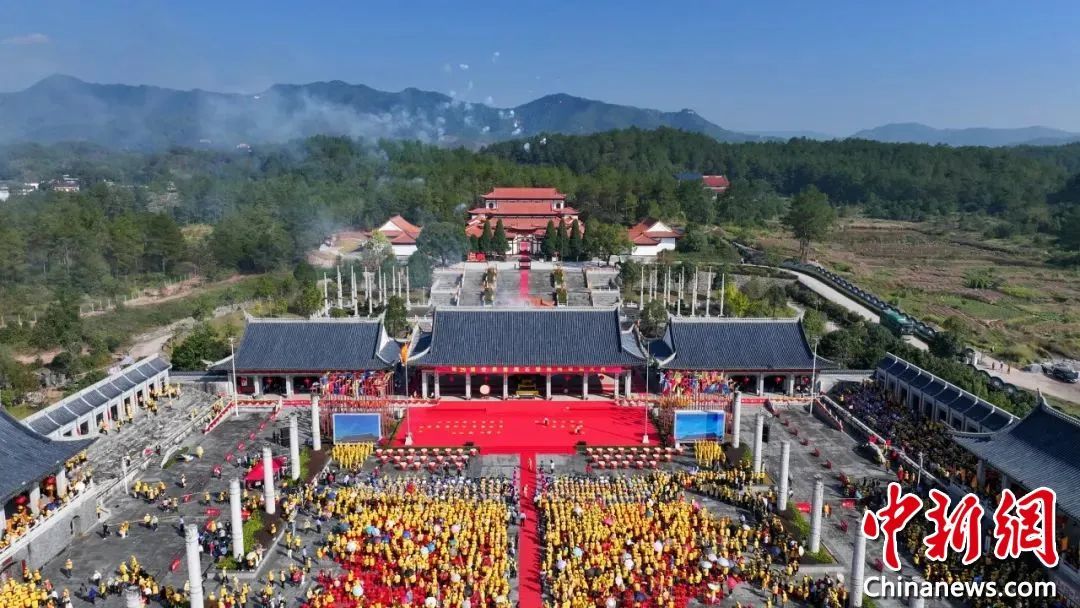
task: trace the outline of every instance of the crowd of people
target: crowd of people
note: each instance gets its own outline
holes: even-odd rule
[[[790,600],[837,608],[846,605],[846,589],[840,579],[828,577],[817,579],[797,575],[802,545],[786,532],[780,517],[766,513],[765,502],[748,490],[754,476],[741,465],[721,470],[675,473],[656,472],[647,476],[542,478],[539,503],[543,552],[541,558],[543,586],[552,606],[559,608],[585,608],[620,605],[647,608],[683,608],[693,601],[714,603],[728,596],[738,584],[750,584],[765,597],[764,606],[784,606]],[[708,493],[714,491],[718,498],[732,498],[751,512],[751,517],[717,517],[694,500],[687,500],[686,492]],[[734,492],[730,495],[718,492],[720,488]]]
[[[64,472],[67,479],[66,492],[62,495],[58,486],[59,480],[55,477],[47,479],[42,483],[42,491],[36,505],[30,503],[34,499],[29,492],[15,499],[13,512],[5,515],[4,527],[0,532],[0,550],[8,547],[30,531],[34,526],[43,521],[86,490],[93,481],[93,470],[87,462],[87,455],[85,450],[70,458],[65,464]]]
[[[920,415],[912,408],[893,400],[883,386],[873,383],[840,385],[832,394],[840,405],[912,459],[917,460],[921,452],[924,458],[924,466],[933,474],[943,480],[967,486],[988,496],[994,495],[999,491],[997,480],[993,478],[987,479],[984,487],[979,487],[977,479],[977,458],[952,440],[949,427],[945,424]]]
[[[345,443],[335,444],[331,451],[332,457],[337,464],[341,469],[354,472],[360,470],[363,466],[368,457],[372,454],[374,447],[373,443],[368,442],[366,443]]]
[[[324,575],[317,577],[318,586],[309,592],[306,605],[310,608],[326,608],[347,597],[366,606],[420,605],[469,606],[488,608],[507,604],[514,565],[509,530],[516,494],[511,491],[512,481],[499,478],[392,477],[357,476],[346,483],[327,485],[311,495],[309,506],[323,520],[335,522],[320,547],[318,555],[331,557],[340,564],[345,573],[335,577]]]

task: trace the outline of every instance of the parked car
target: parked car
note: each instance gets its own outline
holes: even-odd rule
[[[1057,380],[1068,383],[1077,383],[1080,379],[1080,372],[1079,372],[1064,364],[1056,364],[1048,369],[1044,366],[1044,371],[1051,377]]]

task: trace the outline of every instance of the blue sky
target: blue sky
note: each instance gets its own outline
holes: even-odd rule
[[[156,84],[169,87],[256,92],[273,83],[339,79],[392,91],[414,86],[508,107],[555,91],[669,111],[689,107],[724,127],[739,130],[814,130],[843,135],[888,122],[917,121],[940,127],[1047,125],[1080,132],[1080,4],[1070,1],[1018,2],[800,2],[512,1],[378,2],[114,1],[0,0],[0,91],[18,90],[51,73],[68,73],[90,81]]]

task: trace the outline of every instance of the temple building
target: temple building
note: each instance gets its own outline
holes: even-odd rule
[[[495,188],[490,192],[482,196],[482,205],[469,210],[470,217],[466,225],[466,235],[480,237],[486,220],[494,232],[498,221],[502,221],[508,244],[507,254],[539,254],[548,222],[558,225],[560,221],[564,221],[569,232],[571,223],[578,219],[578,211],[566,205],[566,196],[554,188]],[[584,232],[584,223],[579,223],[580,230]]]
[[[650,343],[649,349],[660,374],[660,393],[665,394],[692,394],[724,393],[734,390],[761,395],[768,393],[792,395],[808,394],[816,371],[833,366],[830,362],[815,355],[808,342],[800,321],[796,319],[768,319],[671,317],[662,337]]]
[[[655,257],[662,251],[674,250],[678,241],[683,235],[683,231],[670,227],[663,222],[652,218],[647,218],[629,229],[628,235],[632,244],[631,257]]]
[[[421,394],[426,397],[462,396],[468,399],[487,396],[505,399],[512,397],[549,399],[556,395],[568,395],[588,399],[590,395],[616,398],[630,395],[633,377],[644,372],[645,358],[634,329],[624,326],[617,309],[502,309],[453,307],[436,309],[430,332],[418,333],[412,341],[408,363],[420,377]]]
[[[392,387],[392,370],[400,359],[400,345],[386,334],[381,321],[349,318],[305,320],[251,318],[248,322],[233,361],[227,359],[215,365],[218,370],[235,371],[235,384],[238,393],[246,395],[282,395],[334,394],[352,397],[386,395]]]
[[[392,251],[396,257],[408,257],[417,250],[417,239],[422,229],[407,221],[400,215],[394,215],[372,233],[378,232],[386,237],[390,244]]]

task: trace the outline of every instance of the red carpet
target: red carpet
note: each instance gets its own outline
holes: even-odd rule
[[[523,303],[529,301],[529,270],[519,270],[519,296]]]
[[[641,445],[641,437],[645,429],[645,415],[642,408],[619,406],[612,402],[590,401],[586,402],[531,400],[497,401],[442,401],[431,408],[411,408],[396,435],[395,445],[404,445],[405,434],[411,430],[414,446],[443,447],[461,446],[470,441],[486,454],[535,452],[540,454],[571,453],[578,442],[584,441],[591,445]],[[649,431],[650,439],[656,441],[657,434],[650,422]],[[580,435],[574,432],[580,426]]]
[[[519,573],[519,608],[542,608],[542,594],[540,582],[540,545],[537,510],[533,498],[536,488],[536,452],[522,452],[520,456],[520,480],[522,496],[521,502],[522,510],[526,517],[525,524],[520,532],[518,545]]]

